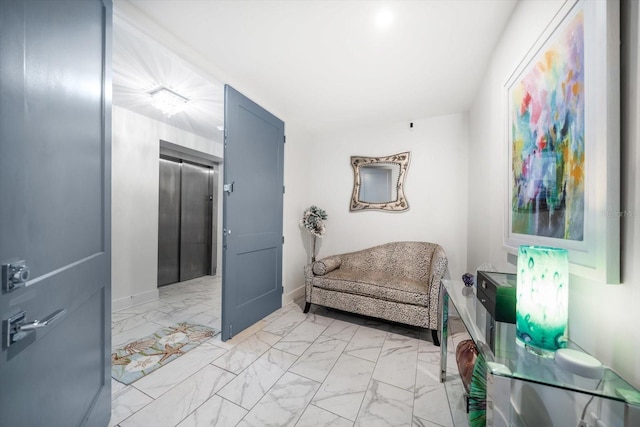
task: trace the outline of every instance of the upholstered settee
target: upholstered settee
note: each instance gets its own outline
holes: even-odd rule
[[[311,304],[314,304],[410,325],[431,329],[434,344],[439,345],[437,334],[440,302],[440,282],[447,268],[447,257],[442,247],[438,244],[425,242],[393,242],[354,252],[330,256],[307,265],[304,270],[305,278],[306,304],[304,312],[308,312]]]

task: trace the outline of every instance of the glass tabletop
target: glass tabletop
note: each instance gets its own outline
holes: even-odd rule
[[[494,351],[490,346],[486,334],[489,317],[488,312],[476,297],[475,288],[465,286],[461,281],[443,280],[443,285],[473,341],[487,360],[488,368],[494,375],[512,378],[588,394],[640,406],[640,392],[609,368],[605,367],[601,379],[592,379],[573,374],[557,366],[553,358],[540,357],[530,352],[516,342],[515,324],[495,322]],[[586,352],[570,340],[567,348]]]

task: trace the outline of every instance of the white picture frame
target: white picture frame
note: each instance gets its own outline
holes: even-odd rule
[[[619,20],[620,8],[619,1],[567,0],[507,80],[504,92],[505,118],[505,139],[508,152],[504,226],[504,245],[508,252],[516,254],[520,245],[541,245],[569,249],[570,273],[594,280],[613,284],[620,283],[620,217],[625,214],[620,211],[620,28]],[[574,121],[581,122],[583,149],[581,169],[576,168],[576,162],[562,162],[567,145],[559,146],[561,132],[549,131],[550,138],[540,140],[538,114],[515,101],[526,98],[527,91],[521,88],[535,86],[537,78],[553,67],[546,67],[557,52],[564,52],[557,46],[574,46],[568,35],[575,29],[579,20],[583,28],[583,78],[582,82],[583,109],[576,108]],[[573,177],[555,185],[538,185],[540,176],[530,172],[535,166],[547,171],[560,170],[555,176],[558,181],[567,174],[563,171],[577,169],[575,182],[581,183],[569,189],[579,195],[571,198],[566,190]],[[548,116],[558,116],[557,99],[549,95]],[[549,150],[546,140],[552,138],[559,155],[545,153],[547,160],[543,158],[543,150]],[[539,141],[535,152],[523,148],[523,141]],[[568,203],[583,197],[568,214]],[[521,138],[520,128],[527,130],[528,125],[532,134]],[[530,121],[523,127],[524,114],[529,114]],[[564,209],[561,220],[557,220],[557,211]],[[540,93],[553,93],[542,86]],[[538,100],[546,98],[538,95]],[[557,80],[570,81],[566,78]]]

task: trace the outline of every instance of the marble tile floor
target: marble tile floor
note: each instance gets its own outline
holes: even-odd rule
[[[128,386],[112,380],[112,413],[110,426],[132,427],[271,426],[425,426],[468,426],[453,350],[457,334],[449,341],[448,374],[446,385],[439,383],[440,348],[432,344],[430,331],[390,323],[315,306],[306,314],[302,313],[303,300],[288,304],[226,342],[222,342],[218,335],[163,367]],[[113,313],[112,344],[114,348],[180,321],[188,321],[220,329],[221,283],[219,277],[209,276],[160,288],[158,300]]]

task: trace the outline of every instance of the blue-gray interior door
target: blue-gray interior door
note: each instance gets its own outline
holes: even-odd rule
[[[0,2],[0,264],[11,264],[24,259],[31,272],[24,286],[16,282],[14,290],[0,290],[0,317],[2,321],[2,347],[0,351],[0,425],[36,427],[107,426],[110,416],[111,289],[110,285],[111,79],[111,0],[4,1]],[[43,321],[58,310],[65,310],[46,326],[21,332],[13,337],[24,337],[12,343],[7,320],[22,311],[26,312],[23,326],[37,320]]]
[[[227,85],[225,89],[225,123],[224,174],[223,221],[222,322],[222,339],[226,340],[282,306],[283,185],[284,139],[284,122]]]

